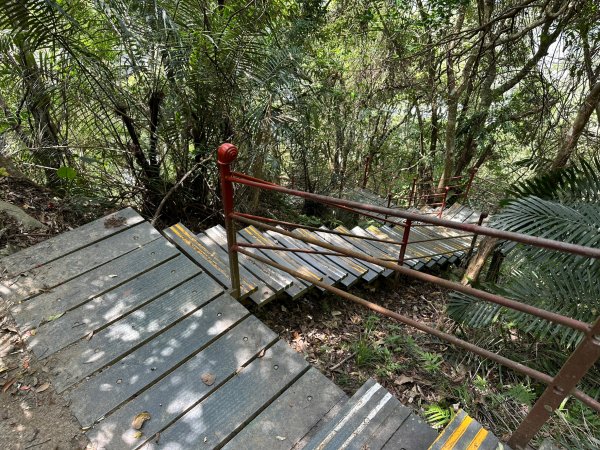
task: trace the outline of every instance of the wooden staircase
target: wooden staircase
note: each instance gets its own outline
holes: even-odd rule
[[[196,236],[179,224],[165,231],[176,247],[130,207],[0,260],[5,279],[0,284],[0,292],[33,358],[49,370],[40,374],[66,402],[94,449],[281,449],[445,449],[501,449],[496,439],[462,412],[440,436],[405,406],[372,379],[349,399],[335,384],[308,363],[224,290],[229,286],[229,269],[223,229],[218,226]],[[269,251],[263,253],[282,264],[340,287],[391,275],[391,271],[343,258]],[[315,287],[246,257],[241,266],[243,296],[259,305],[282,294],[296,298]],[[237,239],[296,247],[305,243],[273,232],[263,233],[249,227],[241,231]],[[374,255],[389,255],[388,247],[346,236],[335,240]],[[355,233],[392,235],[393,229],[356,229]],[[445,263],[425,255],[412,267]],[[141,413],[149,417],[140,430],[131,423]],[[330,240],[331,236],[318,231],[312,235]],[[457,218],[464,208],[456,207]]]
[[[348,257],[247,248],[252,253],[327,284],[348,288],[360,281],[371,283],[377,279],[390,277],[393,271],[364,261]],[[405,265],[415,270],[430,269],[459,261],[466,253],[472,238],[459,231],[441,227],[413,225],[409,242],[427,241],[408,246],[405,257]],[[248,298],[258,305],[262,305],[284,293],[295,300],[315,287],[312,283],[300,279],[245,255],[239,253],[241,288],[241,299]],[[226,233],[222,226],[218,225],[196,235],[180,223],[165,230],[165,235],[225,287],[230,288]],[[355,227],[350,230],[340,225],[334,231],[351,234],[351,236],[327,233],[327,228],[322,227],[323,231],[311,231],[299,228],[295,230],[298,234],[380,258],[397,259],[399,250],[398,245],[360,238],[369,237],[398,242],[402,240],[402,227],[389,225],[363,227]],[[323,250],[318,246],[271,231],[263,232],[250,225],[237,233],[238,242],[290,248]],[[479,213],[463,205],[455,204],[443,213],[442,218],[463,222],[475,222],[479,217]]]

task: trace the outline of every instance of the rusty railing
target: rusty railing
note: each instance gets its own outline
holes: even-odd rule
[[[547,387],[507,442],[515,449],[524,449],[566,397],[571,395],[589,407],[600,412],[600,402],[578,389],[577,384],[600,357],[600,316],[591,324],[445,279],[411,269],[408,263],[423,256],[407,257],[410,247],[433,239],[410,239],[412,231],[419,227],[425,232],[430,227],[438,226],[463,233],[448,236],[452,238],[471,239],[470,245],[427,256],[432,257],[459,253],[472,254],[478,235],[494,237],[519,243],[583,256],[600,260],[600,249],[588,247],[481,226],[485,215],[481,215],[476,223],[465,223],[378,206],[294,190],[240,173],[231,171],[231,165],[237,157],[237,148],[231,144],[222,144],[218,150],[218,160],[229,256],[232,287],[231,294],[238,299],[240,295],[240,280],[237,254],[241,253],[329,291],[344,299],[352,301],[388,317],[444,340],[458,347],[500,364],[545,384]],[[396,273],[463,293],[511,309],[536,316],[541,319],[579,331],[583,336],[579,344],[556,375],[552,376],[492,352],[330,285],[252,252],[248,248],[339,256],[360,260],[392,270]],[[234,210],[233,183],[260,189],[269,190],[318,202],[334,207],[373,217],[404,228],[400,240],[371,237],[364,237],[349,233],[312,227],[241,213]],[[300,228],[373,241],[379,244],[397,246],[398,257],[394,262],[388,258],[379,258],[279,227],[275,225]],[[274,232],[311,244],[311,248],[292,248],[254,244],[237,243],[234,221]],[[472,170],[469,180],[469,186],[475,174]]]

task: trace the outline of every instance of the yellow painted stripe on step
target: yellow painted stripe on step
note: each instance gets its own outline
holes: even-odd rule
[[[320,277],[316,274],[303,266],[298,267],[297,263],[287,255],[286,256],[285,251],[279,251],[281,257],[287,261],[287,262],[292,264],[292,268],[296,267],[296,270],[305,275],[319,281],[322,281],[322,277]],[[247,232],[255,237],[258,241],[265,245],[270,246],[274,245],[274,243],[266,238],[258,229],[251,225],[246,228]]]
[[[199,244],[195,237],[188,232],[181,224],[177,224],[169,228],[191,248],[204,257],[204,259],[227,278],[231,275],[223,269],[220,265],[216,263],[216,256],[214,252],[211,252],[203,246]],[[253,292],[257,287],[240,277],[240,281],[243,292]]]
[[[486,429],[482,428],[477,433],[467,448],[467,450],[475,450],[479,449],[488,434],[488,431]]]
[[[461,424],[457,428],[449,437],[447,441],[443,444],[440,450],[452,450],[458,441],[465,432],[473,420],[470,416],[466,416]]]

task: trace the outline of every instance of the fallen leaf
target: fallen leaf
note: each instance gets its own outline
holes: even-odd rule
[[[50,387],[50,383],[46,382],[47,383],[44,383],[36,389],[35,390],[36,393],[40,393],[45,391],[46,390]]]
[[[133,435],[133,438],[136,439],[140,439],[143,435],[144,434],[140,431],[136,431]]]
[[[63,315],[64,315],[64,312],[63,312],[61,313],[60,313],[53,315],[50,316],[45,319],[45,322],[51,322],[59,318]]]
[[[405,375],[401,375],[398,379],[394,381],[394,384],[398,385],[402,385],[408,383],[413,383],[414,381],[415,380],[411,377]]]
[[[338,316],[342,314],[342,312],[340,311],[332,311],[331,315],[335,317],[336,316]]]
[[[201,375],[201,378],[204,384],[208,385],[206,386],[212,386],[210,385],[214,384],[215,378],[214,374],[213,374],[209,372],[206,372]]]
[[[93,337],[94,331],[91,331],[87,333],[84,338],[88,341]]]
[[[31,336],[35,336],[37,332],[37,330],[36,329],[33,329],[29,330],[30,337]]]
[[[264,357],[265,353],[266,353],[266,349],[264,347],[259,353],[257,356],[257,358],[261,358]]]
[[[280,440],[281,441],[287,440],[286,439],[286,437],[280,436],[276,436],[276,439]]]
[[[12,378],[6,382],[5,383],[2,388],[2,392],[5,393],[17,380],[16,378]]]
[[[145,422],[151,419],[151,415],[146,411],[143,411],[135,416],[132,422],[131,427],[136,430],[140,430],[143,426]]]

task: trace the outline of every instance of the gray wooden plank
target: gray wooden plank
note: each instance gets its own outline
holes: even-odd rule
[[[385,253],[389,257],[394,258],[396,262],[399,255],[400,246],[378,241],[364,241],[369,245],[376,247]],[[363,236],[374,237],[380,239],[385,239],[389,240],[389,237],[382,233],[375,227],[373,227],[373,231],[363,229],[359,227],[354,227],[351,231],[356,234]],[[418,270],[418,268],[422,267],[422,263],[416,260],[409,260],[404,263],[409,267]]]
[[[223,449],[230,450],[262,449],[277,450],[286,450],[293,446],[329,411],[339,402],[346,397],[341,389],[314,368],[311,368],[268,407],[228,442]]]
[[[341,280],[341,285],[348,287],[353,285],[368,271],[364,266],[360,266],[348,258],[328,255],[323,255],[325,259],[330,261],[342,270],[347,272],[348,276]],[[325,241],[315,233],[304,229],[297,229],[294,231],[305,237],[308,237],[322,241]],[[310,247],[316,250],[328,252],[331,250],[309,243]]]
[[[107,237],[137,224],[144,220],[133,208],[127,208],[99,219],[20,251],[4,258],[0,262],[0,267],[10,276],[25,272],[57,259]]]
[[[354,262],[359,265],[367,269],[367,272],[363,275],[363,279],[368,282],[370,282],[377,278],[383,270],[382,266],[378,266],[369,262],[361,260],[357,258],[349,258]],[[333,245],[339,246],[346,249],[357,251],[357,250],[354,246],[343,239],[340,236],[322,231],[324,232],[315,232],[319,237]]]
[[[427,425],[424,421],[414,414],[411,414],[393,435],[383,448],[383,450],[397,450],[402,448],[414,450],[428,450],[430,446],[437,437],[437,431]]]
[[[402,406],[399,401],[388,392],[378,404],[372,406],[368,414],[353,430],[351,434],[342,444],[340,448],[344,448],[350,450],[361,450],[368,446],[370,450],[379,450],[382,446],[378,447],[374,445],[374,435],[377,431],[384,432],[382,428],[394,414],[398,413],[398,409]],[[389,432],[388,439],[394,433]],[[407,417],[410,413],[410,410],[405,413]]]
[[[284,290],[291,286],[293,282],[293,278],[287,274],[243,254],[239,254],[239,261],[245,268],[251,272],[264,283],[270,286],[277,291],[284,289]],[[218,226],[205,230],[205,234],[224,249],[227,250],[227,242],[225,228]]]
[[[355,248],[360,251],[376,258],[386,258],[387,254],[375,247],[367,244],[365,240],[358,237],[350,236],[339,236],[343,239],[351,244]],[[394,272],[390,269],[383,268],[381,273],[383,277],[388,277]],[[343,226],[339,226],[334,229],[338,231],[349,234],[353,234],[348,229]]]
[[[333,406],[302,438],[294,445],[293,450],[303,449],[321,429],[327,426],[337,416],[348,401],[348,397],[343,397],[340,401]]]
[[[190,232],[186,227],[179,223],[169,228],[164,230],[164,234],[188,256],[226,288],[231,288],[231,284],[229,264],[219,258]],[[240,280],[241,300],[250,294],[258,289],[258,285],[254,284],[242,276]]]
[[[424,262],[427,267],[434,267],[441,258],[438,256],[427,256],[437,253],[431,246],[430,243],[415,243],[417,244],[408,245],[406,252],[407,255],[411,255],[413,257],[419,257],[418,261]],[[379,230],[388,236],[391,239],[402,241],[402,234],[393,229],[383,225]]]
[[[346,410],[344,414],[339,414],[326,430],[325,434],[316,436],[314,440],[307,445],[305,449],[324,450],[336,450],[347,447],[355,440],[359,439],[363,440],[362,431],[369,425],[371,421],[377,421],[377,415],[384,413],[385,418],[397,401],[392,394],[388,392],[378,384],[376,383],[363,394],[355,398],[356,394],[349,403],[350,408]]]
[[[303,280],[294,277],[286,272],[281,272],[288,276],[292,283],[286,290],[286,293],[293,299],[299,298],[301,296],[307,291],[310,285]],[[246,250],[256,255],[283,265],[291,269],[297,269],[296,265],[291,265],[284,260],[281,256],[272,251],[267,251],[260,249],[246,248]],[[261,244],[263,243],[258,240],[250,233],[249,233],[242,230],[237,233],[236,239],[240,242]]]
[[[261,249],[260,252],[268,258],[292,270],[298,271],[317,280],[320,280],[320,276],[316,273],[303,265],[290,258],[288,253],[281,251],[267,250]],[[238,237],[243,237],[244,241],[250,243],[269,246],[277,246],[277,243],[262,234],[258,229],[253,226],[248,226],[237,233]],[[311,286],[310,282],[298,278],[298,282],[306,286]]]
[[[405,265],[406,265],[416,270],[420,270],[426,263],[421,258],[422,253],[416,249],[414,249],[409,246],[405,252]],[[375,226],[370,226],[365,230],[372,236],[381,239],[397,241],[401,241],[402,238],[389,233]],[[401,246],[399,245],[384,243],[380,242],[379,245],[383,246],[387,246],[388,249],[396,252],[396,258],[399,254]]]
[[[260,328],[262,340],[253,339],[253,343],[265,345],[264,339],[268,338],[268,342],[276,338],[276,333],[262,332],[264,328],[256,318],[250,317],[233,330],[229,329],[248,316],[249,312],[229,296],[224,295],[209,303],[168,330],[145,344],[113,365],[73,388],[68,394],[71,401],[71,410],[82,425],[89,426],[144,390],[149,386],[213,343],[220,342],[214,347],[226,353],[222,346],[227,343],[241,343],[240,348],[244,348],[248,339],[243,342],[243,337],[258,336],[255,330]],[[226,333],[230,335],[221,340]],[[214,348],[209,353],[214,354]]]
[[[349,274],[347,272],[342,270],[323,257],[322,255],[305,253],[298,253],[298,257],[299,257],[327,275],[335,284]],[[306,243],[299,239],[295,239],[285,235],[269,231],[268,234],[283,246],[287,248],[292,248],[313,249]]]
[[[36,334],[26,342],[38,357],[47,357],[65,347],[83,338],[90,333],[104,328],[113,322],[135,310],[185,281],[200,273],[200,269],[189,261],[185,256],[181,255],[144,273],[129,281],[73,310],[69,311],[58,318],[42,324],[37,330]]]
[[[87,433],[90,441],[100,449],[118,449],[135,448],[170,424],[197,404],[234,377],[237,370],[244,367],[272,342],[278,337],[257,319],[251,316],[224,335],[156,383],[112,413]],[[152,418],[143,426],[144,437],[138,439],[130,426],[132,420],[140,411],[147,411]],[[215,382],[210,385],[201,381],[201,376],[206,373],[212,374]],[[161,448],[165,440],[160,438]],[[268,350],[265,355],[272,354]],[[220,410],[217,415],[223,414]]]
[[[223,292],[222,287],[206,274],[202,273],[159,297],[141,309],[133,312],[95,334],[90,340],[81,340],[50,357],[50,366],[53,367],[54,379],[54,386],[59,393],[97,370],[115,362],[149,340],[163,332],[175,323],[197,310]]]
[[[330,442],[338,428],[345,423],[345,418],[353,415],[368,402],[377,392],[381,393],[381,387],[374,379],[369,379],[363,384],[343,407],[339,410],[338,414],[324,425],[303,448],[307,450],[309,449],[322,448]]]
[[[124,283],[138,275],[174,257],[179,253],[175,247],[164,239],[160,238],[145,245],[110,262],[54,288],[49,292],[43,293],[28,301],[14,305],[11,309],[11,313],[20,329],[25,330],[38,326],[42,321],[75,308],[97,296],[102,294]]]
[[[151,440],[144,448],[178,449],[183,448],[217,448],[228,441],[243,425],[253,418],[276,398],[291,384],[308,369],[308,365],[301,356],[290,349],[285,342],[279,341],[268,350],[263,357],[256,359],[214,393],[190,410],[160,434],[160,445]]]
[[[315,265],[303,259],[295,252],[282,252],[278,252],[295,267],[302,269],[302,273],[308,274],[312,272],[312,277],[317,279],[326,284],[331,285],[334,283],[328,276],[328,274],[322,271]],[[261,232],[259,229],[259,233],[274,245],[284,247],[271,233],[270,231]],[[319,290],[324,291],[324,288],[318,286],[314,286]]]
[[[428,247],[436,253],[450,252],[454,250],[446,245],[443,240],[439,240],[440,236],[433,228],[417,226],[413,226],[409,236],[409,242],[428,240],[427,242],[421,242],[420,244]],[[450,258],[451,254],[446,254],[444,255],[440,255],[436,257],[439,264],[443,264]],[[402,227],[393,227],[392,230],[397,234],[401,236],[403,232]],[[437,239],[435,240],[429,240],[431,239]]]
[[[366,444],[370,450],[380,450],[402,424],[411,414],[411,409],[404,406],[398,402],[394,402],[393,409],[383,420],[373,427],[363,433],[362,439],[356,439],[346,448],[354,450],[363,450]]]
[[[258,287],[258,289],[249,295],[250,299],[259,305],[263,303],[271,300],[281,292],[283,292],[283,288],[279,288],[280,290],[276,291],[272,288],[260,280],[252,273],[247,270],[243,265],[239,264],[240,276],[247,280]],[[196,236],[198,240],[202,242],[214,255],[226,264],[228,264],[229,258],[227,252],[211,239],[202,233]]]
[[[0,294],[8,301],[22,301],[32,296],[50,289],[114,259],[146,244],[160,237],[160,233],[148,223],[144,222],[131,228],[88,246],[80,250],[33,269],[11,281],[4,282],[0,287]]]

